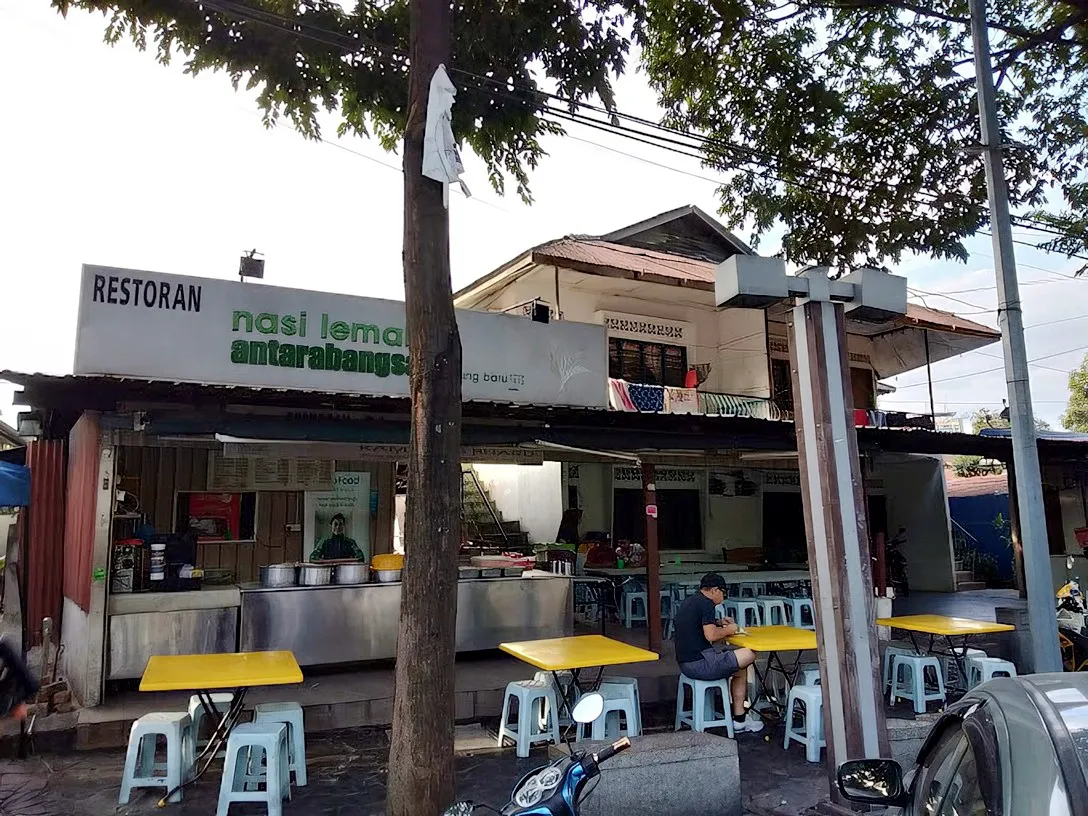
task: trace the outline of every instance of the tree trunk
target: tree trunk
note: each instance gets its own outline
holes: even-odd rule
[[[454,790],[453,745],[456,593],[459,538],[461,405],[461,346],[453,308],[449,258],[449,222],[441,184],[422,176],[423,139],[430,78],[439,64],[450,62],[449,6],[441,0],[411,0],[409,102],[404,147],[404,218],[403,251],[412,408],[405,532],[405,551],[388,784],[387,813],[391,816],[436,816],[452,801]]]

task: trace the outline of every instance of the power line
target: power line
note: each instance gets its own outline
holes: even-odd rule
[[[971,372],[934,380],[895,386],[898,391],[913,387],[917,387],[954,381],[989,373],[993,373],[999,371],[1004,371],[1005,366],[998,366],[993,368]],[[1030,364],[1060,356],[1067,354],[1088,350],[1088,345],[1076,348],[1050,354],[1026,361]]]

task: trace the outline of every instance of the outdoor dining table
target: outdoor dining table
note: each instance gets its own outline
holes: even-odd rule
[[[959,670],[959,678],[965,680],[967,676],[966,665],[966,655],[971,639],[980,635],[1014,631],[1014,625],[939,615],[923,614],[876,619],[877,625],[901,630],[907,633],[915,650],[921,653],[923,649],[919,646],[916,635],[921,634],[930,636],[926,653],[954,658]],[[959,688],[961,692],[967,688]]]
[[[605,667],[626,664],[657,661],[660,657],[656,653],[599,635],[585,635],[499,644],[501,650],[538,669],[551,673],[561,697],[561,704],[569,718],[579,695],[597,690],[601,684]],[[563,672],[569,672],[573,681],[565,685],[559,675]],[[587,683],[582,674],[593,669],[597,671]]]
[[[752,709],[763,698],[780,713],[785,710],[785,701],[779,701],[775,696],[775,690],[767,681],[770,674],[775,671],[785,679],[787,692],[794,684],[802,662],[802,652],[817,650],[817,639],[815,631],[789,626],[765,626],[746,628],[744,632],[726,637],[727,642],[733,645],[750,649],[754,652],[767,654],[767,667],[762,673],[757,662],[752,664],[760,683],[760,691],[755,700],[751,701]],[[781,652],[797,652],[792,666],[786,666],[781,657]]]
[[[293,654],[288,651],[256,652],[153,656],[148,660],[140,685],[140,692],[188,691],[197,694],[206,715],[216,724],[206,747],[194,761],[193,767],[198,769],[177,788],[168,792],[160,801],[160,807],[177,791],[204,775],[217,756],[225,749],[228,737],[243,712],[246,693],[251,687],[297,684],[303,681],[302,672]],[[226,712],[219,712],[211,694],[225,690],[233,691],[233,699]],[[204,766],[197,768],[205,758]]]

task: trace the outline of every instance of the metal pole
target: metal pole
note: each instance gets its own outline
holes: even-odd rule
[[[936,428],[935,413],[935,408],[931,367],[931,356],[928,329],[924,330],[924,339],[928,388],[929,399],[931,415],[934,425],[934,429]]]
[[[1019,516],[1021,528],[1032,647],[1035,672],[1062,671],[1062,666],[1054,608],[1046,523],[1023,328],[1022,309],[1018,291],[1013,240],[1002,151],[1002,135],[999,123],[988,36],[985,0],[970,0],[971,20],[983,150],[988,188],[998,294],[998,321],[1002,336],[1008,394]]]

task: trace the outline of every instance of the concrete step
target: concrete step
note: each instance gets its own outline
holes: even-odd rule
[[[985,582],[977,581],[957,581],[957,592],[979,590],[984,590],[988,587]]]
[[[957,570],[955,573],[955,580],[958,585],[965,582],[970,582],[974,580],[974,574],[968,570]]]

